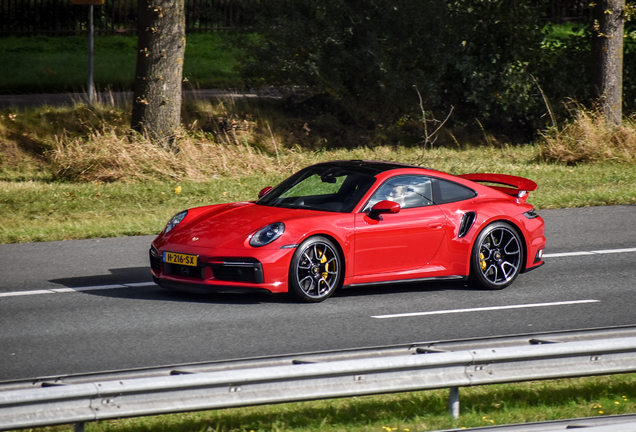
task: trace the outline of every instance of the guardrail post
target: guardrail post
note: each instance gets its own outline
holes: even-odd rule
[[[84,422],[80,422],[75,424],[75,432],[85,432],[85,424]]]
[[[449,397],[449,408],[450,412],[454,419],[459,419],[459,387],[451,387]]]

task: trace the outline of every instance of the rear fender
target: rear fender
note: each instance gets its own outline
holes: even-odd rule
[[[502,222],[508,224],[520,237],[522,247],[524,256],[520,273],[524,273],[526,270],[528,259],[528,252],[527,239],[524,234],[524,230],[519,226],[517,222],[509,218],[492,218],[492,219],[481,221],[478,228],[471,238],[471,245],[470,249],[471,253],[468,260],[469,262],[468,268],[470,268],[470,258],[476,242],[479,237],[479,234],[490,225],[497,222]]]

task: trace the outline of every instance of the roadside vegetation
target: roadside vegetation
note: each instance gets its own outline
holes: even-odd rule
[[[187,101],[182,111],[182,127],[174,143],[157,146],[130,132],[130,107],[104,105],[0,110],[0,243],[11,243],[157,234],[172,215],[186,207],[254,199],[263,187],[275,184],[307,164],[336,159],[371,159],[412,163],[453,173],[496,172],[529,177],[540,185],[528,200],[539,209],[636,203],[636,117],[626,118],[621,127],[608,127],[596,113],[577,106],[568,118],[534,133],[534,138],[523,144],[483,127],[480,117],[467,124],[451,121],[434,134],[441,122],[418,105],[415,89],[410,96],[415,101],[408,113],[396,112],[391,121],[361,126],[333,114],[327,102],[322,109],[290,99],[223,99]],[[478,387],[461,390],[461,418],[455,422],[448,413],[446,390],[267,406],[93,423],[86,424],[90,431],[419,431],[631,413],[636,412],[636,375],[615,376]],[[84,90],[86,41],[84,37],[55,39],[37,38],[4,38],[0,50],[0,94]],[[239,88],[244,82],[236,70],[236,53],[213,35],[190,35],[183,74],[191,88]],[[130,90],[134,73],[135,38],[111,37],[96,39],[96,86],[102,90]],[[498,92],[476,87],[474,99],[490,104],[474,111],[485,115],[495,102],[477,97]],[[525,107],[527,102],[512,91],[504,97]],[[543,100],[535,96],[532,108],[544,112]],[[72,431],[72,425],[38,430]],[[536,84],[523,87],[536,96]],[[513,70],[515,78],[530,76]],[[452,110],[439,110],[440,119]]]
[[[405,393],[241,408],[86,423],[87,432],[260,432],[264,431],[325,432],[343,431],[352,432],[409,432],[430,431],[453,428],[462,429],[509,424],[627,414],[636,412],[636,374],[588,378],[567,379],[465,388],[460,389],[460,419],[454,420],[448,411],[448,390]],[[74,425],[34,429],[34,431],[60,432],[73,431]]]
[[[421,124],[397,125],[372,135],[355,128],[345,129],[332,119],[286,112],[278,100],[225,99],[188,102],[183,111],[183,128],[173,146],[158,147],[142,137],[129,134],[129,109],[125,107],[101,106],[48,107],[0,112],[0,236],[0,243],[9,243],[156,234],[173,214],[185,208],[216,203],[253,200],[263,187],[276,184],[302,167],[321,161],[344,159],[365,159],[394,161],[421,165],[456,174],[472,172],[496,172],[529,177],[540,185],[530,196],[529,201],[539,209],[625,204],[636,204],[636,123],[628,118],[620,128],[606,129],[600,118],[584,111],[564,127],[545,131],[533,144],[513,145],[488,134],[459,138],[450,130],[441,131],[437,143],[425,145],[404,145],[400,141],[413,142],[424,134]]]
[[[546,103],[552,126],[534,132],[532,140],[520,141],[499,133],[486,118],[461,119],[450,109],[435,114],[414,101],[403,112],[377,124],[356,123],[320,95],[309,97],[282,86],[277,94],[287,96],[279,99],[229,99],[189,100],[182,108],[182,127],[173,145],[156,146],[144,138],[130,133],[130,106],[83,105],[2,110],[0,118],[0,243],[45,241],[158,233],[172,215],[184,208],[215,203],[255,199],[260,188],[276,183],[304,166],[321,161],[337,159],[376,159],[423,165],[456,174],[491,171],[523,176],[536,180],[540,188],[529,199],[539,209],[636,203],[636,117],[626,117],[621,127],[608,127],[601,116],[579,105],[564,106],[569,116],[552,115],[552,107]],[[0,93],[82,91],[85,81],[86,40],[83,36],[58,38],[36,37],[7,37],[0,48]],[[184,69],[185,88],[242,88],[245,77],[265,72],[251,66],[251,74],[239,73],[240,60],[254,66],[239,48],[216,34],[189,34]],[[96,87],[103,91],[129,90],[133,84],[136,38],[128,36],[101,36],[95,41]],[[569,26],[550,27],[541,46],[561,50],[579,40],[581,29]],[[237,39],[253,50],[259,38]],[[421,91],[409,88],[409,101]]]

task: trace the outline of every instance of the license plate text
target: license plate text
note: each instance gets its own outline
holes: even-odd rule
[[[198,262],[196,255],[190,255],[167,252],[163,251],[163,261],[167,263],[183,265],[190,266],[197,266]]]

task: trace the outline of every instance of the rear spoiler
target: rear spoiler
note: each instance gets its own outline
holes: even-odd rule
[[[468,174],[458,175],[458,177],[481,183],[486,183],[485,185],[494,189],[525,201],[527,197],[528,192],[537,190],[537,184],[533,181],[526,178],[515,176],[502,174],[480,173],[472,173]],[[496,186],[498,185],[505,185],[503,186]]]

